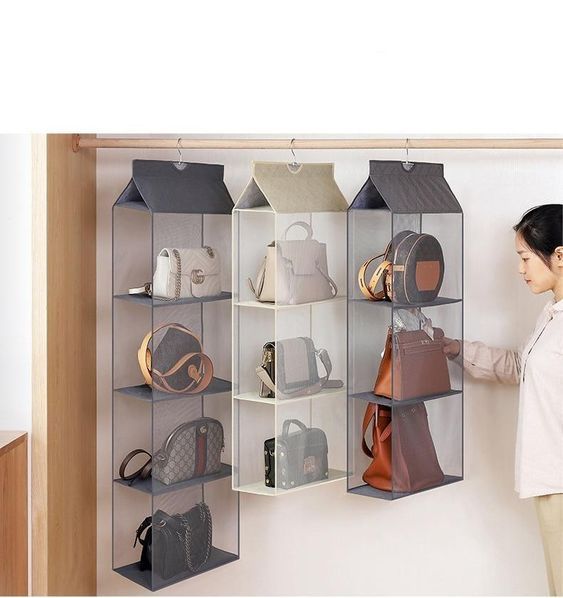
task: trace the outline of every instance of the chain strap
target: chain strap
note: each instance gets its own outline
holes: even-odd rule
[[[180,298],[181,292],[181,283],[182,269],[181,258],[178,249],[172,249],[172,253],[176,261],[175,289],[175,296],[172,298],[160,298],[161,300],[166,301],[176,301]]]
[[[194,565],[191,552],[192,542],[192,530],[188,520],[184,515],[178,513],[178,516],[183,525],[184,531],[183,538],[181,532],[176,532],[181,543],[183,544],[185,552],[185,561],[187,566],[190,571],[196,571],[202,567],[208,560],[212,543],[212,522],[210,510],[207,504],[202,502],[197,505],[199,508],[200,517],[202,521],[208,520],[206,553],[202,561],[199,565]]]
[[[163,301],[176,301],[180,299],[181,291],[181,287],[182,267],[180,254],[178,249],[172,249],[172,253],[176,261],[175,290],[175,294],[174,298],[164,298]],[[202,270],[192,270],[191,281],[194,284],[202,284],[205,279],[205,275]],[[203,247],[211,258],[215,258],[214,250],[208,246]]]

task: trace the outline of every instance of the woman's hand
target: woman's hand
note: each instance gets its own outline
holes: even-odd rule
[[[449,359],[453,359],[459,355],[461,348],[459,340],[444,337],[443,351]]]

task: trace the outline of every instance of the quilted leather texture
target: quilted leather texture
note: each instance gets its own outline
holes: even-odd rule
[[[181,289],[180,298],[195,297],[203,297],[221,294],[221,275],[220,258],[216,249],[203,247],[194,249],[178,249],[181,263]],[[177,267],[177,262],[171,249],[164,248],[157,257],[157,265],[153,282],[153,293],[155,297],[175,298],[175,291]]]

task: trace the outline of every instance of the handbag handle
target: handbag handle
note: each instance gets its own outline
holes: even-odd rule
[[[375,428],[376,438],[379,433],[377,426],[378,419],[380,416],[380,405],[370,402],[366,408],[363,421],[362,430],[362,451],[369,457],[376,458],[378,455],[373,452],[376,447],[375,442],[370,450],[365,440],[365,434],[373,419],[374,420],[373,424]],[[381,442],[385,441],[391,435],[392,429],[392,422],[391,420],[378,437]]]
[[[376,301],[391,300],[388,294],[386,286],[380,291],[376,291],[377,286],[386,272],[390,276],[392,273],[392,262],[388,260],[384,259],[376,269],[368,284],[366,281],[366,274],[368,266],[375,260],[386,256],[387,251],[385,254],[380,254],[365,261],[360,268],[358,272],[358,281],[361,292],[368,300]]]
[[[302,431],[306,432],[308,430],[307,426],[300,421],[301,420],[294,419],[290,419],[284,421],[282,429],[282,437],[287,437],[289,433],[289,427],[293,424],[294,424],[299,427]]]
[[[313,236],[313,230],[311,226],[306,222],[302,221],[297,221],[288,226],[284,232],[283,236],[283,240],[286,240],[288,231],[293,227],[295,226],[299,226],[304,229],[307,233],[307,236],[305,240],[311,240]]]
[[[144,547],[146,540],[146,533],[144,538],[141,537],[144,531],[152,525],[152,516],[148,516],[142,521],[140,525],[136,531],[135,537],[135,541],[133,547],[135,547],[138,541]]]

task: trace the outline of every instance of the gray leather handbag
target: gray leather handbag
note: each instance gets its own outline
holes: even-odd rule
[[[208,417],[203,417],[180,425],[169,435],[163,446],[153,457],[152,477],[166,485],[182,482],[194,478],[217,473],[221,467],[221,454],[224,447],[224,432],[222,424],[218,420]]]
[[[332,371],[332,364],[326,349],[316,350],[312,338],[306,337],[297,337],[277,341],[277,343],[269,342],[264,345],[261,365],[256,368],[257,375],[261,382],[260,396],[264,398],[273,398],[284,399],[315,394],[326,388],[343,388],[343,380],[330,380],[330,375]],[[326,373],[320,378],[317,366],[317,357],[321,361]],[[277,377],[277,390],[275,383]]]
[[[276,475],[279,486],[284,489],[288,489],[312,482],[324,480],[329,477],[328,458],[328,445],[326,435],[323,430],[316,428],[309,428],[299,420],[290,419],[284,421],[281,435],[277,439],[277,448],[275,445],[276,439],[272,438],[265,441],[264,445],[265,465],[265,485],[269,487],[276,487]],[[290,433],[289,429],[292,424],[296,425],[299,429]],[[276,457],[278,461],[276,473]]]

